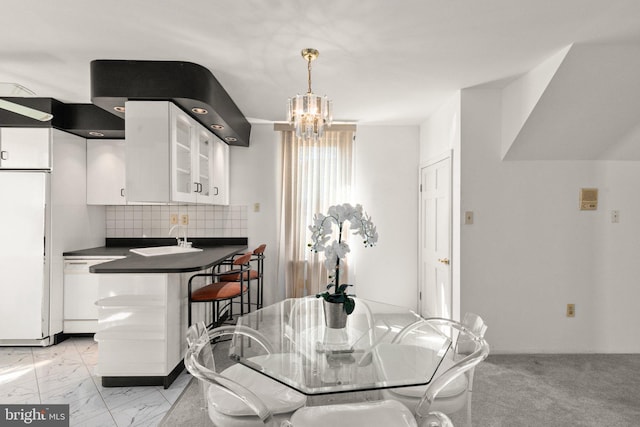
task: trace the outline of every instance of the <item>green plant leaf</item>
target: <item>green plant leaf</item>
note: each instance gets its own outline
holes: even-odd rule
[[[347,297],[343,304],[344,304],[344,309],[347,314],[348,315],[352,313],[354,311],[355,307],[355,300]]]

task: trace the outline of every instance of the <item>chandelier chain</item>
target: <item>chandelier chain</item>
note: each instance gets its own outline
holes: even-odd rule
[[[312,93],[311,84],[311,65],[312,57],[310,56],[307,57],[308,63],[308,94],[310,94]]]

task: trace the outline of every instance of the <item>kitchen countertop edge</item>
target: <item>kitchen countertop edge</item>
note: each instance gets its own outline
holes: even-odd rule
[[[74,251],[64,252],[64,256],[69,259],[82,258],[117,257],[117,259],[89,267],[92,273],[105,273],[109,274],[128,273],[178,273],[200,271],[216,265],[236,254],[246,251],[247,247],[247,238],[189,238],[194,247],[203,248],[202,252],[195,252],[147,257],[129,252],[131,248],[175,245],[176,239],[156,238],[154,239],[107,239],[105,246]]]

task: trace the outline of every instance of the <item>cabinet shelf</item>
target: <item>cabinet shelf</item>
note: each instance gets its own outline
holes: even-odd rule
[[[162,296],[152,295],[120,295],[101,299],[95,302],[98,307],[107,308],[131,307],[148,308],[164,308],[164,300]]]
[[[181,149],[187,152],[191,152],[191,150],[190,146],[184,144],[178,141],[175,141],[176,147]]]

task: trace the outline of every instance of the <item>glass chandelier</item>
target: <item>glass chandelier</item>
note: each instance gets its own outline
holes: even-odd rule
[[[325,96],[322,97],[314,94],[311,88],[311,62],[319,56],[318,50],[310,48],[301,50],[301,54],[308,64],[308,92],[304,95],[298,95],[288,99],[288,109],[287,120],[294,128],[297,137],[315,141],[324,135],[325,128],[330,126],[332,122],[332,102]]]

